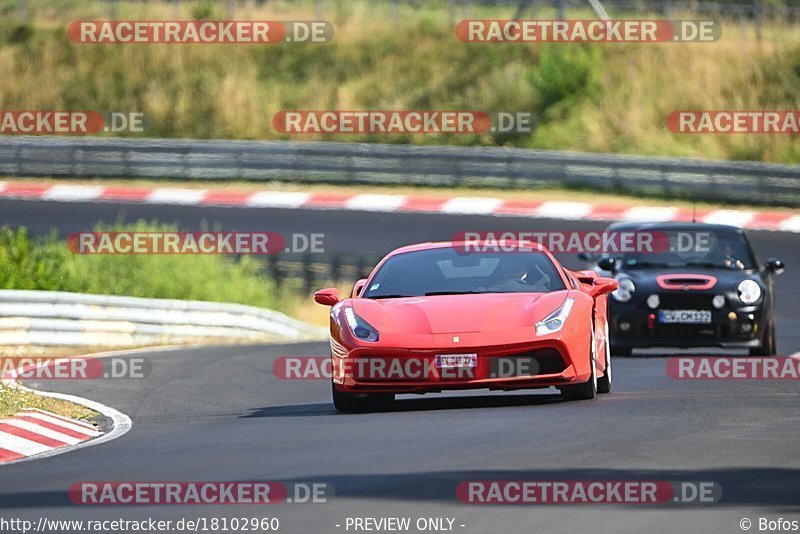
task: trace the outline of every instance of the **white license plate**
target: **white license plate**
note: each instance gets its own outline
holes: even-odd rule
[[[712,321],[712,316],[711,311],[705,310],[659,310],[659,322],[672,324],[676,323],[685,324],[710,324]]]
[[[435,355],[435,366],[438,368],[472,368],[477,367],[477,354],[473,353],[471,354],[462,354],[440,355]]]

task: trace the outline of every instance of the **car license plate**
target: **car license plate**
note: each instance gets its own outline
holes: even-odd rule
[[[705,310],[659,310],[659,322],[664,323],[698,324],[710,324],[712,321],[711,311]]]
[[[435,366],[438,368],[472,368],[477,367],[477,353],[472,353],[470,354],[461,354],[439,355],[435,355]]]

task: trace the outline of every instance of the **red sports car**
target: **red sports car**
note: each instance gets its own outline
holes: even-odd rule
[[[350,298],[341,299],[335,287],[316,292],[314,301],[331,307],[330,326],[333,371],[332,390],[334,406],[341,412],[367,411],[374,403],[391,402],[395,394],[437,392],[445,390],[482,388],[508,390],[557,386],[565,399],[589,399],[611,390],[611,364],[608,340],[607,294],[617,288],[617,282],[590,271],[573,272],[560,265],[548,250],[535,243],[505,241],[502,246],[479,247],[473,242],[427,243],[403,247],[390,253],[379,263],[368,278],[357,281]]]

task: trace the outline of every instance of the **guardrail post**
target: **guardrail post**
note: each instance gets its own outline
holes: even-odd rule
[[[303,292],[306,294],[310,293],[314,282],[314,275],[312,270],[311,261],[311,255],[307,253],[303,259]]]
[[[761,36],[762,14],[763,14],[761,0],[753,0],[753,14],[755,23],[756,39],[761,42]]]
[[[335,254],[332,259],[330,265],[330,275],[333,282],[337,285],[341,277],[341,263],[339,255]]]
[[[366,277],[365,272],[365,264],[364,257],[362,256],[358,256],[356,267],[356,278],[358,279]]]
[[[271,278],[279,287],[282,283],[283,279],[282,273],[280,269],[279,264],[280,259],[279,254],[276,253],[268,256],[268,271]]]

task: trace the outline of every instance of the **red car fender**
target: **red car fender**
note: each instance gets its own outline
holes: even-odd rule
[[[594,306],[594,299],[586,292],[582,290],[572,290],[567,298],[574,298],[574,305],[569,317],[563,327],[561,339],[568,348],[573,364],[578,375],[578,382],[584,381],[589,378],[591,370],[590,365],[590,351],[592,336],[591,326],[593,322]]]

